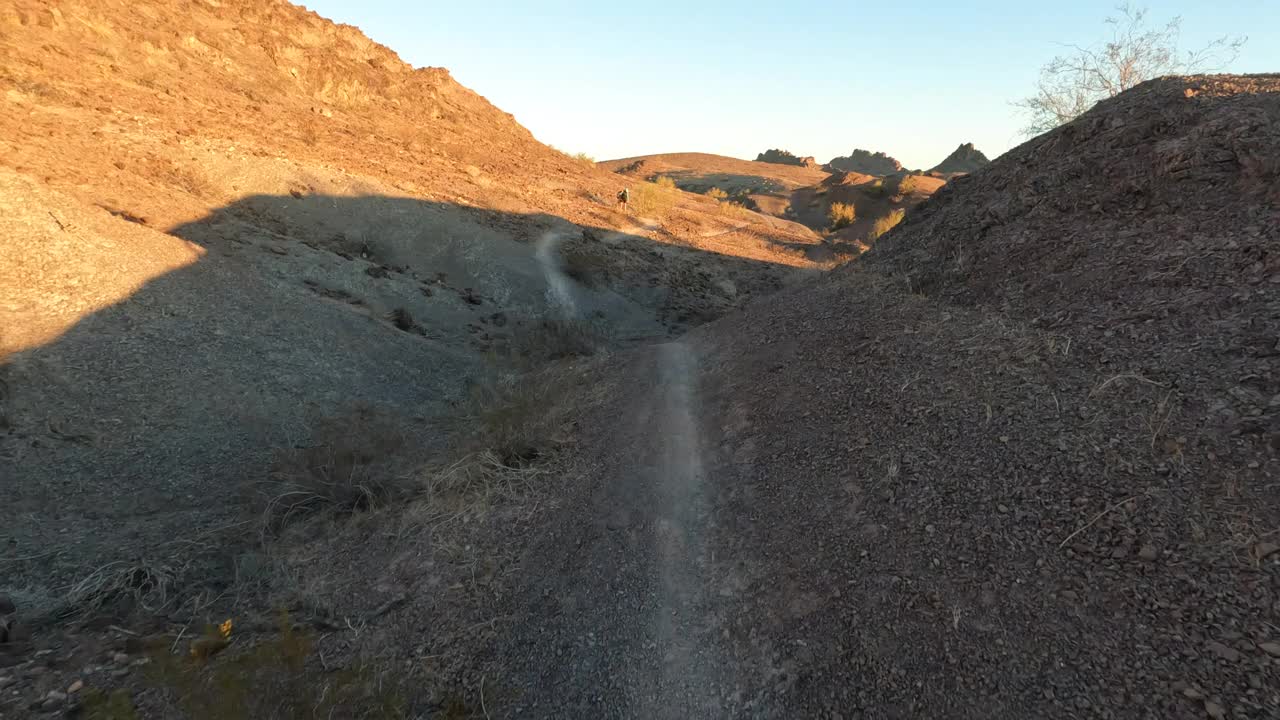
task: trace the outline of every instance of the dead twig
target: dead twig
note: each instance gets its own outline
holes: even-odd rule
[[[487,710],[484,693],[484,676],[482,676],[479,690],[481,706],[486,720],[489,720],[490,716]]]
[[[1087,523],[1073,532],[1062,541],[1058,547],[1060,549],[1076,536],[1093,525],[1104,516],[1119,507],[1139,497],[1135,495],[1125,499],[1107,508],[1100,512]]]

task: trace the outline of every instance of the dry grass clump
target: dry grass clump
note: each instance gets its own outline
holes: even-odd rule
[[[894,208],[887,214],[879,218],[874,222],[873,227],[868,236],[868,241],[872,241],[876,240],[891,230],[900,223],[905,215],[905,210],[901,208]]]
[[[254,486],[254,504],[261,514],[263,527],[269,531],[279,530],[294,520],[320,512],[348,514],[407,499],[421,490],[413,476],[413,452],[407,452],[405,432],[392,421],[366,408],[358,408],[347,414],[318,421],[310,445],[278,451],[267,477]]]
[[[101,567],[81,580],[66,593],[67,607],[85,614],[106,610],[118,611],[139,609],[152,613],[159,613],[168,607],[175,599],[175,592],[186,568],[142,562],[130,562],[118,561]]]
[[[554,316],[526,320],[518,323],[504,349],[508,357],[519,365],[530,368],[554,361],[593,355],[609,346],[610,340],[606,326],[585,319]]]
[[[832,229],[837,230],[850,225],[856,220],[856,207],[851,204],[837,202],[831,204],[828,210],[828,219],[830,220]]]
[[[903,175],[897,182],[895,194],[899,196],[907,196],[920,190],[920,181],[916,176],[910,175]]]

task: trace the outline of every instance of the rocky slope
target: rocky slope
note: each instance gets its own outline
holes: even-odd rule
[[[932,168],[928,172],[945,174],[962,173],[971,173],[987,165],[991,162],[981,151],[976,149],[972,143],[965,143],[961,145],[939,164]]]
[[[839,156],[834,158],[822,167],[830,171],[848,171],[867,175],[884,176],[904,171],[900,162],[882,152],[872,152],[861,149],[856,149],[847,156]]]
[[[757,155],[756,161],[792,165],[811,168],[815,168],[819,165],[812,156],[797,156],[785,150],[775,149],[771,149]]]
[[[0,293],[0,456],[6,514],[0,592],[16,594],[24,622],[77,610],[77,583],[156,575],[174,583],[170,607],[226,584],[249,537],[239,499],[244,485],[267,476],[281,451],[321,446],[320,427],[364,416],[362,407],[395,417],[408,446],[428,455],[449,433],[432,422],[467,397],[467,386],[525,360],[510,355],[550,320],[565,319],[597,326],[601,344],[617,346],[680,332],[803,276],[816,237],[805,229],[748,212],[729,219],[710,200],[669,190],[645,217],[616,208],[617,177],[540,144],[512,118],[438,68],[413,68],[357,31],[280,0],[171,3],[115,0],[19,1],[0,5]]]
[[[684,337],[679,351],[646,352],[622,369],[625,387],[663,388],[601,407],[605,418],[674,392],[671,374],[684,371],[685,396],[668,404],[691,411],[696,435],[639,436],[627,426],[585,441],[590,464],[554,526],[557,542],[538,545],[527,565],[560,571],[523,578],[518,597],[547,598],[514,609],[520,642],[509,658],[521,717],[587,716],[606,707],[636,717],[657,706],[670,717],[1267,718],[1280,714],[1280,541],[1280,427],[1274,422],[1280,316],[1275,295],[1280,221],[1277,211],[1280,76],[1168,78],[1144,84],[941,190],[857,262],[812,286],[796,288]],[[581,624],[558,620],[533,628],[559,597]],[[677,493],[663,485],[670,476],[687,478]],[[635,467],[633,483],[616,482],[625,467]]]

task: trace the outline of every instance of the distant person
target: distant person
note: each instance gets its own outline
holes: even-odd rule
[[[617,195],[618,204],[624,212],[628,209],[629,195],[629,188],[623,188]]]

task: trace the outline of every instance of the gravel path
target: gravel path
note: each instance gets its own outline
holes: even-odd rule
[[[539,570],[525,574],[528,585],[514,596],[524,600],[527,621],[518,623],[510,653],[516,697],[509,703],[510,717],[677,718],[723,716],[728,677],[707,602],[705,537],[708,516],[702,441],[697,421],[698,388],[697,359],[688,344],[669,343],[638,354],[635,370],[650,382],[634,384],[623,406],[635,409],[619,423],[633,440],[590,474],[593,489],[562,510],[562,519],[528,558]]]

